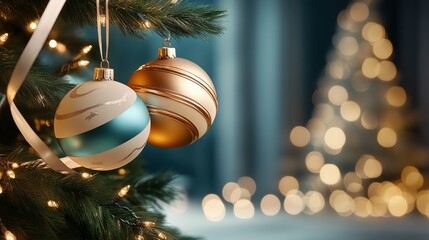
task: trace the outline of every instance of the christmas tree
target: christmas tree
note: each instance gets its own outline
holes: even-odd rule
[[[49,1],[32,1],[10,0],[1,2],[0,17],[0,189],[0,229],[4,239],[187,239],[191,239],[182,235],[179,231],[165,223],[160,207],[161,202],[169,202],[179,197],[176,190],[170,184],[174,179],[174,175],[169,173],[154,175],[144,172],[139,161],[135,161],[117,170],[105,172],[100,172],[79,168],[75,174],[63,174],[49,168],[39,157],[35,150],[29,146],[14,123],[6,96],[9,80],[20,55],[38,25],[38,21]],[[61,12],[58,22],[49,36],[45,48],[48,56],[59,55],[69,58],[57,70],[38,60],[32,68],[22,87],[13,101],[34,130],[58,155],[61,151],[53,134],[53,119],[56,108],[63,97],[74,85],[64,75],[82,74],[78,71],[85,67],[94,56],[91,52],[93,44],[73,35],[73,31],[83,26],[96,24],[96,1],[68,1]],[[110,20],[120,28],[122,33],[143,39],[148,31],[153,31],[164,37],[204,37],[208,35],[219,35],[222,31],[219,21],[226,13],[207,6],[201,6],[185,1],[160,0],[156,1],[131,1],[111,0],[109,4]],[[102,18],[109,20],[108,16],[102,14]]]
[[[311,173],[303,176],[300,184],[310,190],[305,196],[301,192],[285,190],[298,189],[298,183],[294,177],[286,177],[280,182],[280,186],[290,185],[282,189],[286,196],[285,205],[289,204],[289,211],[293,213],[302,212],[307,204],[307,212],[313,214],[322,210],[326,201],[339,215],[346,216],[354,214],[361,217],[374,216],[392,216],[399,217],[411,212],[417,207],[420,212],[427,215],[426,205],[427,193],[422,190],[424,178],[420,170],[424,165],[426,155],[418,146],[409,128],[415,123],[414,115],[407,107],[407,93],[398,83],[400,76],[393,61],[394,49],[380,20],[376,13],[377,1],[359,0],[354,2],[338,15],[338,30],[333,39],[334,48],[328,56],[326,69],[313,96],[315,107],[314,114],[305,127],[301,126],[295,127],[290,134],[291,142],[296,146],[304,148],[305,168]]]

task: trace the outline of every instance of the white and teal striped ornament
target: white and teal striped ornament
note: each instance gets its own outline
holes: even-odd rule
[[[95,170],[111,170],[121,167],[136,158],[146,145],[150,130],[150,118],[147,107],[138,95],[126,85],[113,80],[113,69],[107,68],[95,68],[94,73],[94,80],[83,83],[75,87],[63,98],[58,107],[55,115],[54,124],[55,135],[63,151],[74,161],[84,167]]]

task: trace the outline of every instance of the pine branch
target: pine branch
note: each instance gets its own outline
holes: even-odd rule
[[[4,175],[0,180],[0,184],[3,188],[3,192],[0,196],[0,218],[7,227],[20,239],[104,239],[108,240],[125,239],[134,239],[140,226],[145,239],[158,240],[160,232],[170,239],[192,239],[180,235],[176,229],[166,226],[164,216],[158,211],[148,205],[134,204],[119,198],[117,194],[118,190],[116,186],[128,178],[111,178],[116,173],[94,175],[87,180],[78,175],[63,175],[46,168],[40,161],[25,162],[26,157],[21,153],[13,153],[7,158],[0,159],[0,170]],[[20,162],[21,166],[13,170],[17,176],[13,179],[5,175],[6,170],[11,169],[9,161],[13,159],[16,162]],[[168,191],[169,187],[158,184],[168,196],[175,194]],[[154,226],[137,225],[141,221],[150,221]],[[47,202],[53,200],[58,206],[49,206]],[[150,190],[145,190],[148,195],[156,195]]]
[[[52,74],[50,74],[47,68],[36,63],[31,70],[26,80],[18,93],[16,98],[17,104],[27,108],[28,109],[39,109],[42,107],[51,110],[55,109],[61,98],[74,86],[58,79]],[[13,51],[10,51],[0,47],[0,93],[6,93],[7,86],[11,75],[17,61],[17,57]],[[29,99],[35,99],[30,102]]]
[[[222,10],[217,10],[205,5],[197,5],[184,0],[172,4],[170,0],[136,0],[132,1],[114,0],[110,0],[110,11],[111,21],[115,24],[119,26],[122,32],[139,37],[143,37],[148,30],[155,30],[160,35],[166,37],[169,31],[175,37],[185,36],[190,37],[205,37],[209,35],[221,35],[223,28],[218,21],[225,16],[226,12]],[[4,15],[6,19],[21,19],[28,22],[40,17],[40,16],[47,4],[48,0],[0,0],[0,16]],[[66,1],[67,2],[60,16],[63,21],[73,23],[81,26],[86,25],[95,25],[96,21],[95,1],[81,0]],[[153,26],[149,29],[143,24],[143,20],[148,20]],[[35,6],[31,9],[27,6]]]

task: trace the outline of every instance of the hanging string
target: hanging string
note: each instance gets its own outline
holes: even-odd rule
[[[103,48],[102,39],[103,41],[102,34],[102,26],[100,4],[100,0],[96,0],[97,20],[98,41],[99,45],[100,55],[101,58],[100,67],[103,68],[103,63],[107,63],[107,68],[110,68],[110,64],[108,60],[109,40],[109,31],[110,33],[109,26],[109,11],[108,4],[109,0],[105,0],[105,57],[103,53]]]
[[[167,39],[166,37],[163,42],[163,47],[170,47],[172,46],[171,41],[171,33],[172,32],[168,31]],[[167,45],[167,46],[165,45],[166,43]]]

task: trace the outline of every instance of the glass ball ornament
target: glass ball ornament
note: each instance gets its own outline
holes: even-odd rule
[[[176,58],[175,48],[169,47],[163,47],[158,50],[158,59],[152,61],[143,65],[135,71],[128,82],[128,86],[135,90],[147,105],[151,118],[151,132],[148,141],[151,144],[159,147],[168,148],[180,147],[193,143],[204,135],[213,124],[218,108],[218,103],[215,88],[208,74],[200,67],[196,64],[188,60],[181,58]]]
[[[150,131],[150,118],[148,110],[141,98],[129,87],[113,80],[113,69],[107,68],[95,68],[94,73],[94,79],[90,81],[80,84],[66,94],[57,108],[54,120],[54,132],[61,148],[72,160],[84,167],[95,170],[104,171],[115,169],[123,166],[133,160],[145,148]]]

